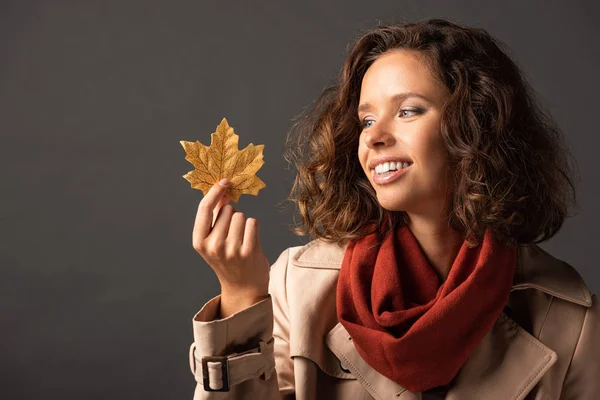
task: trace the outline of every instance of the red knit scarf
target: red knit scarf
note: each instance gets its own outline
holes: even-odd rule
[[[466,360],[499,317],[508,301],[516,265],[516,246],[504,247],[487,228],[481,245],[470,249],[464,241],[446,280],[443,284],[430,265],[412,232],[404,225],[391,232],[379,248],[375,233],[348,244],[339,275],[336,304],[338,319],[350,335],[359,354],[372,368],[410,391],[421,392],[450,383]]]

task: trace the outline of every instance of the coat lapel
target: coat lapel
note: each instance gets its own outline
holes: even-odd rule
[[[525,330],[503,312],[491,329],[460,369],[445,398],[453,400],[476,399],[523,400],[557,360],[557,353]],[[521,245],[519,249],[512,291],[534,288],[570,301],[587,306],[591,305],[591,296],[576,271],[567,268],[563,262],[551,256],[536,245]],[[373,369],[361,358],[344,327],[339,323],[326,334],[326,343],[334,353],[358,379],[374,398],[381,399],[392,398],[406,400],[418,400],[422,396],[418,393],[410,392]],[[293,256],[292,263],[296,266],[304,268],[339,269],[342,261],[346,246],[340,246],[320,240],[315,240],[306,245]]]
[[[503,312],[491,329],[460,369],[446,398],[454,400],[460,399],[521,400],[531,391],[557,359],[556,353],[516,324]]]
[[[557,354],[510,320],[503,312],[501,317],[463,365],[446,396],[447,400],[483,399],[496,400],[522,400],[540,380],[557,359]],[[409,391],[381,374],[372,368],[361,358],[352,342],[348,333],[339,322],[326,336],[327,345],[342,362],[357,378],[375,399],[390,399],[415,400],[421,398],[420,394]]]

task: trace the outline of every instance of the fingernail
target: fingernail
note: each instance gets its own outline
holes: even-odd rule
[[[223,179],[218,182],[221,186],[225,187],[229,186],[230,182],[227,178]]]

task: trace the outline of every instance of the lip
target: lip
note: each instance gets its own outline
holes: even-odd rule
[[[372,178],[374,182],[375,183],[381,185],[387,184],[397,180],[398,179],[407,172],[407,171],[412,165],[405,168],[399,170],[393,171],[395,172],[391,174],[386,176],[379,176],[375,170],[373,168],[372,173]]]
[[[412,162],[408,157],[400,156],[383,156],[381,157],[375,158],[370,161],[368,165],[371,170],[373,170],[377,165],[382,164],[386,162],[390,162],[394,161],[395,162],[399,161],[403,163],[407,162],[412,164]]]

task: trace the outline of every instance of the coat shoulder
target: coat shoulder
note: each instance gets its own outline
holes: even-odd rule
[[[519,255],[513,285],[513,290],[533,288],[558,298],[587,307],[591,307],[592,303],[592,293],[586,284],[580,273],[571,264],[552,255],[537,245],[521,245],[519,248]]]
[[[535,289],[566,301],[588,307],[592,305],[592,293],[580,273],[570,264],[552,255],[536,244],[524,244],[519,246],[518,256],[512,290]],[[329,269],[340,270],[347,244],[341,245],[321,239],[315,239],[305,244],[289,248],[289,263],[295,267],[319,269]]]
[[[315,239],[303,245],[290,248],[290,261],[293,265],[298,267],[313,268],[340,269],[347,244],[343,245],[339,245],[333,242],[328,242],[322,239]]]

